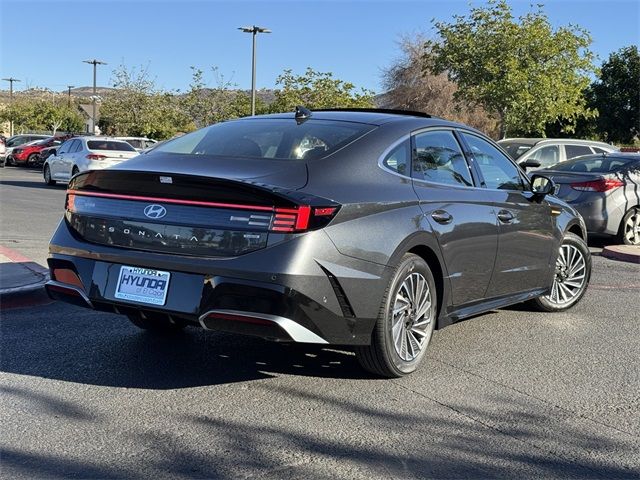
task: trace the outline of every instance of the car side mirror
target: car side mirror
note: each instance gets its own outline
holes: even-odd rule
[[[538,196],[543,197],[547,195],[552,195],[556,193],[556,186],[553,180],[543,175],[538,174],[534,174],[531,177],[532,192]]]
[[[537,160],[533,159],[529,159],[519,164],[526,172],[527,167],[528,168],[537,168],[541,166],[541,162]]]

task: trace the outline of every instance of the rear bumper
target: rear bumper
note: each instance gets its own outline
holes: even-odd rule
[[[613,198],[609,197],[599,196],[590,201],[579,203],[573,203],[571,204],[580,214],[584,219],[588,233],[610,235],[617,235],[624,212],[623,209],[614,204],[612,205]]]
[[[297,236],[292,235],[270,247],[234,258],[206,258],[143,252],[86,243],[74,238],[63,219],[52,239],[49,260],[52,281],[45,287],[52,298],[98,310],[131,315],[163,315],[184,320],[207,329],[259,336],[276,341],[354,345],[368,344],[387,281],[387,269],[379,265],[344,256],[338,252],[322,230]],[[115,290],[121,265],[159,269],[172,272],[165,305],[158,307],[115,298]],[[72,269],[78,276],[83,287],[60,283],[55,276],[55,268]]]

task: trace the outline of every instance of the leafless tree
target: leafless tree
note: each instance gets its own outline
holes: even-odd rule
[[[477,105],[462,104],[454,99],[454,94],[457,88],[456,84],[448,79],[446,73],[434,75],[429,72],[425,65],[425,38],[420,35],[403,37],[399,42],[402,55],[383,71],[383,85],[386,92],[379,97],[379,105],[386,108],[395,108],[422,111],[437,116],[469,125],[494,138],[499,138],[498,120],[490,117],[484,109]]]

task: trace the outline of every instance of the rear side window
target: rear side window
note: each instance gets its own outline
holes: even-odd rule
[[[318,120],[310,119],[299,124],[293,119],[246,119],[219,123],[183,136],[154,149],[153,152],[160,152],[231,157],[236,158],[248,157],[252,158],[294,160],[301,159],[307,160],[325,157],[362,136],[376,127],[371,125],[351,122]]]
[[[570,159],[578,156],[592,154],[591,150],[588,146],[578,145],[565,145],[566,159]]]
[[[462,134],[470,148],[477,165],[483,176],[486,187],[490,189],[519,190],[524,190],[525,186],[520,174],[520,169],[516,166],[496,148],[488,142],[474,135],[463,133]]]
[[[135,150],[129,143],[117,141],[103,140],[91,140],[86,142],[89,150],[104,150],[127,151],[131,151],[135,152]]]
[[[410,148],[409,141],[405,140],[389,152],[383,161],[383,165],[387,168],[401,175],[409,176],[409,168],[408,170]]]
[[[530,159],[538,160],[541,164],[540,168],[545,168],[554,165],[559,162],[559,147],[556,145],[549,145],[541,148],[531,154]]]
[[[458,143],[452,132],[443,130],[426,132],[415,135],[412,168],[412,175],[415,179],[460,186],[469,186],[473,184],[469,168]]]
[[[594,152],[595,153],[602,154],[607,153],[607,151],[601,148],[595,147],[591,147]]]

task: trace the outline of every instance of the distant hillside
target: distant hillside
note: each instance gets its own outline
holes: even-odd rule
[[[53,91],[42,89],[24,90],[14,91],[14,95],[26,95],[36,97],[45,97],[53,93],[58,94],[68,94],[68,90]],[[89,99],[93,94],[93,88],[90,86],[76,87],[71,89],[71,96],[81,99]],[[275,100],[275,91],[270,89],[256,90],[256,97],[268,105]],[[97,86],[96,91],[97,95],[103,97],[108,95],[118,90],[111,87],[103,87]],[[0,102],[5,103],[9,101],[10,96],[8,90],[0,90]],[[249,96],[251,95],[251,90],[236,90],[243,92]],[[181,93],[176,96],[180,97],[185,95],[185,93]]]

